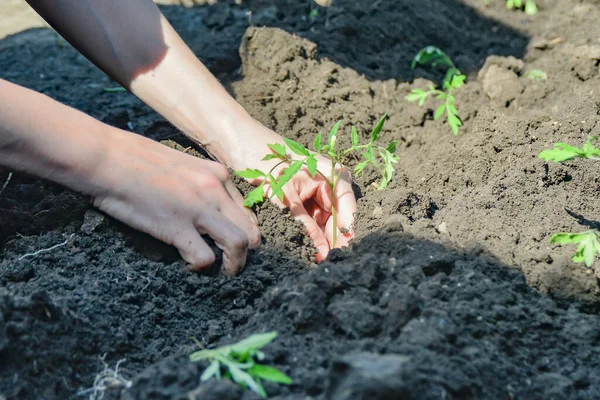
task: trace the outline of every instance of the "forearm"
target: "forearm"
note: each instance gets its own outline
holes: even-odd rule
[[[35,175],[67,186],[75,190],[91,194],[97,190],[89,178],[94,175],[94,170],[105,161],[107,142],[107,126],[96,120],[40,94],[0,79],[0,165]]]
[[[99,67],[194,140],[202,144],[219,160],[231,166],[241,155],[237,153],[242,148],[243,132],[262,129],[225,90],[215,78],[191,51],[163,16],[157,6],[150,0],[28,0],[29,4],[75,47]]]

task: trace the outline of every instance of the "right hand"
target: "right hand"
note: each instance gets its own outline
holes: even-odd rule
[[[196,158],[136,135],[120,132],[119,137],[113,140],[105,164],[94,168],[93,179],[95,188],[92,193],[94,205],[108,214],[134,228],[149,234],[162,241],[175,246],[191,270],[200,270],[211,266],[215,261],[215,254],[200,235],[209,235],[223,252],[223,272],[228,275],[237,275],[245,265],[248,248],[260,247],[261,238],[255,215],[242,205],[243,198],[230,180],[227,169],[219,163]]]

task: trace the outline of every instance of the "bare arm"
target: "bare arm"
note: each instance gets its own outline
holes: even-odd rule
[[[235,163],[246,156],[240,152],[244,141],[255,142],[258,134],[271,142],[282,141],[280,137],[256,122],[246,112],[226,91],[183,41],[164,17],[156,5],[150,0],[27,0],[30,5],[69,42],[96,65],[197,142],[202,144],[218,159],[233,168],[243,167]]]
[[[247,247],[260,245],[260,236],[254,216],[240,205],[241,197],[228,179],[228,173],[221,164],[192,157],[137,135],[111,127],[45,96],[0,79],[0,164],[19,171],[24,171],[55,182],[90,196],[97,207],[119,220],[176,247],[193,270],[210,266],[216,257],[200,235],[208,233],[224,251],[223,272],[232,275],[238,273],[245,264]]]

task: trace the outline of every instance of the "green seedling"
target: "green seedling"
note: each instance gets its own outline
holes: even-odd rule
[[[587,267],[591,267],[597,253],[600,253],[600,243],[598,240],[598,234],[592,231],[581,233],[557,233],[552,236],[550,242],[552,244],[562,245],[571,244],[577,244],[578,248],[572,258],[575,263],[580,263],[584,262]]]
[[[565,143],[560,142],[555,144],[553,149],[548,149],[543,151],[539,154],[539,158],[541,158],[548,162],[549,161],[553,161],[559,163],[578,158],[583,158],[596,160],[600,160],[600,150],[594,146],[592,142],[598,140],[598,136],[590,136],[582,148],[578,148]]]
[[[548,76],[546,72],[542,70],[536,69],[535,69],[526,73],[525,75],[528,79],[533,80],[547,80]]]
[[[506,8],[510,10],[511,9],[523,9],[524,7],[524,12],[528,15],[533,15],[537,14],[538,10],[535,0],[506,0]]]
[[[396,139],[383,148],[376,144],[379,138],[387,116],[387,113],[379,121],[371,133],[369,143],[362,145],[358,145],[359,137],[356,127],[352,126],[351,133],[351,147],[341,151],[336,149],[337,137],[341,121],[337,122],[331,130],[326,143],[323,143],[323,135],[319,132],[314,141],[314,152],[310,152],[305,146],[291,139],[284,138],[285,144],[269,144],[268,146],[272,153],[266,155],[262,160],[280,160],[268,173],[255,169],[247,169],[235,173],[241,177],[247,179],[262,179],[262,183],[247,195],[244,202],[244,206],[251,207],[264,201],[265,195],[264,187],[268,181],[272,191],[270,198],[277,196],[280,201],[284,201],[283,187],[304,167],[313,178],[318,174],[326,181],[331,193],[331,198],[335,200],[335,194],[342,170],[342,164],[346,157],[353,153],[362,155],[364,161],[357,164],[354,169],[355,175],[359,176],[368,165],[372,165],[380,171],[382,177],[377,189],[383,189],[388,186],[392,178],[394,170],[394,165],[399,159],[395,154],[397,143]],[[321,155],[330,160],[331,164],[330,172],[326,174],[317,169],[317,155]],[[337,227],[337,206],[334,200],[332,207],[332,218],[333,226]],[[277,178],[273,174],[278,167],[284,164],[288,165]],[[337,240],[337,229],[333,229],[333,247]]]
[[[268,381],[288,385],[292,384],[292,378],[275,368],[259,363],[265,359],[265,355],[260,349],[272,342],[277,337],[277,332],[266,333],[253,335],[237,343],[220,347],[215,349],[206,349],[195,352],[189,356],[190,361],[195,362],[206,360],[211,363],[201,375],[202,383],[211,379],[230,379],[244,389],[249,389],[264,398],[268,397],[261,381]]]
[[[600,253],[600,243],[598,240],[598,234],[593,231],[581,233],[556,233],[551,238],[550,243],[559,245],[572,244],[578,244],[577,252],[572,256],[572,260],[577,263],[585,262],[587,267],[591,267],[595,258],[596,253]],[[560,163],[577,158],[600,160],[600,150],[595,147],[592,142],[598,140],[598,136],[590,136],[582,148],[578,148],[565,143],[556,143],[553,149],[548,149],[541,152],[538,156],[547,162],[552,161]]]
[[[443,51],[436,47],[432,46],[428,46],[420,51],[415,57],[411,65],[413,69],[418,65],[429,65],[434,68],[443,67],[447,69],[442,84],[442,90],[438,89],[432,84],[428,90],[420,89],[413,89],[405,99],[411,102],[418,102],[418,106],[423,106],[427,98],[431,96],[442,102],[437,108],[434,114],[434,120],[439,120],[445,113],[447,122],[451,128],[454,135],[458,135],[460,127],[462,123],[455,105],[455,98],[453,94],[455,90],[463,86],[466,78],[455,65],[451,59]]]

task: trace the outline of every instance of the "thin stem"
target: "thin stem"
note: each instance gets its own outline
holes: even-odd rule
[[[337,184],[338,179],[336,179],[335,168],[337,164],[337,160],[331,158],[332,164],[332,168],[331,175],[332,181],[328,182],[330,187],[332,199],[332,205],[333,233],[332,248],[336,247],[337,237],[337,203],[335,195],[335,188]]]

